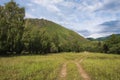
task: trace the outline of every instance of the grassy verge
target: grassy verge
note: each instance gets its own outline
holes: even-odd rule
[[[60,67],[63,61],[61,60],[63,60],[61,57],[60,61],[58,57],[60,56],[52,56],[52,58],[49,54],[48,56],[24,56],[16,57],[0,58],[0,80],[55,80],[57,78],[59,70],[60,70]]]
[[[98,54],[100,53],[92,54],[93,53],[89,54],[88,58],[83,61],[82,64],[84,68],[89,74],[91,76],[92,80],[120,80],[120,74],[119,76],[120,72],[120,55],[105,54]]]
[[[78,73],[78,69],[75,63],[71,62],[69,64],[68,62],[67,69],[67,74],[68,72],[67,76],[67,80],[82,80],[82,79],[79,72]]]

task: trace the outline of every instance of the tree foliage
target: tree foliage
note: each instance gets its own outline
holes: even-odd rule
[[[0,19],[1,17],[0,22],[0,51],[1,53],[5,52],[3,53],[12,52],[21,53],[22,49],[22,42],[21,42],[24,26],[24,19],[25,13],[24,8],[20,8],[15,2],[11,0],[11,1],[4,5],[5,6],[0,6]]]
[[[120,36],[114,35],[115,34],[111,35],[111,37],[107,40],[105,42],[106,47],[105,48],[107,47],[107,49],[105,49],[105,52],[110,53],[118,53],[119,55],[120,51]]]

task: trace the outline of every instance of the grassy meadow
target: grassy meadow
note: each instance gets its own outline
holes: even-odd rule
[[[68,63],[67,67],[68,71],[67,74],[68,72],[67,76],[67,80],[82,80],[82,79],[79,73],[76,65],[72,62],[71,62],[69,63]]]
[[[82,64],[84,68],[90,76],[91,76],[92,80],[120,80],[120,55],[108,54],[95,54],[91,53],[91,54],[87,56],[87,58],[83,60]]]
[[[78,62],[84,69],[89,75],[91,78],[91,80],[120,80],[120,55],[108,54],[92,53],[86,52],[82,52],[84,53],[61,53],[57,54],[39,55],[32,55],[22,56],[4,57],[0,57],[0,80],[59,80],[63,78],[60,78],[60,74],[62,67],[62,65],[66,63],[67,64],[66,68],[67,74],[65,78],[63,80],[83,80],[81,76],[75,63],[73,62]],[[80,64],[80,60],[83,59],[83,60]]]

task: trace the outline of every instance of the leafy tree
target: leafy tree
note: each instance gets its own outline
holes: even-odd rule
[[[104,53],[108,53],[109,50],[107,45],[105,43],[103,46],[103,51]]]
[[[108,48],[108,52],[111,53],[120,53],[120,37],[113,34],[114,35],[110,35],[112,36],[107,40],[106,39],[105,43]]]
[[[0,37],[0,50],[6,52],[12,52],[21,53],[22,49],[23,46],[21,41],[24,27],[24,20],[25,12],[24,8],[19,7],[13,0],[12,0],[6,4],[4,5],[6,6],[0,6],[0,19],[1,17],[0,24],[0,32],[1,30]]]
[[[8,33],[7,23],[5,17],[5,13],[4,6],[0,6],[0,54],[5,53],[6,53],[8,45],[7,42],[7,31]]]

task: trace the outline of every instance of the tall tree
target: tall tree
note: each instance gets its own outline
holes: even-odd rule
[[[0,54],[5,53],[6,53],[7,49],[7,44],[8,46],[7,41],[7,30],[8,32],[7,23],[5,17],[5,13],[4,6],[0,6]]]
[[[0,26],[1,33],[0,35],[1,39],[1,43],[2,45],[5,41],[5,44],[7,44],[7,48],[5,48],[9,50],[5,52],[13,52],[20,53],[22,50],[22,42],[21,42],[24,26],[24,20],[25,12],[24,8],[19,7],[13,0],[12,0],[6,4],[4,5],[6,6],[0,7],[1,12],[0,10],[1,14],[0,12],[0,17],[2,17],[2,20],[0,20]],[[2,36],[3,34],[4,31],[4,35],[5,39],[3,40]]]
[[[120,36],[114,35],[115,34],[111,35],[111,37],[105,42],[106,46],[108,46],[109,51],[107,52],[112,53],[120,53]]]

